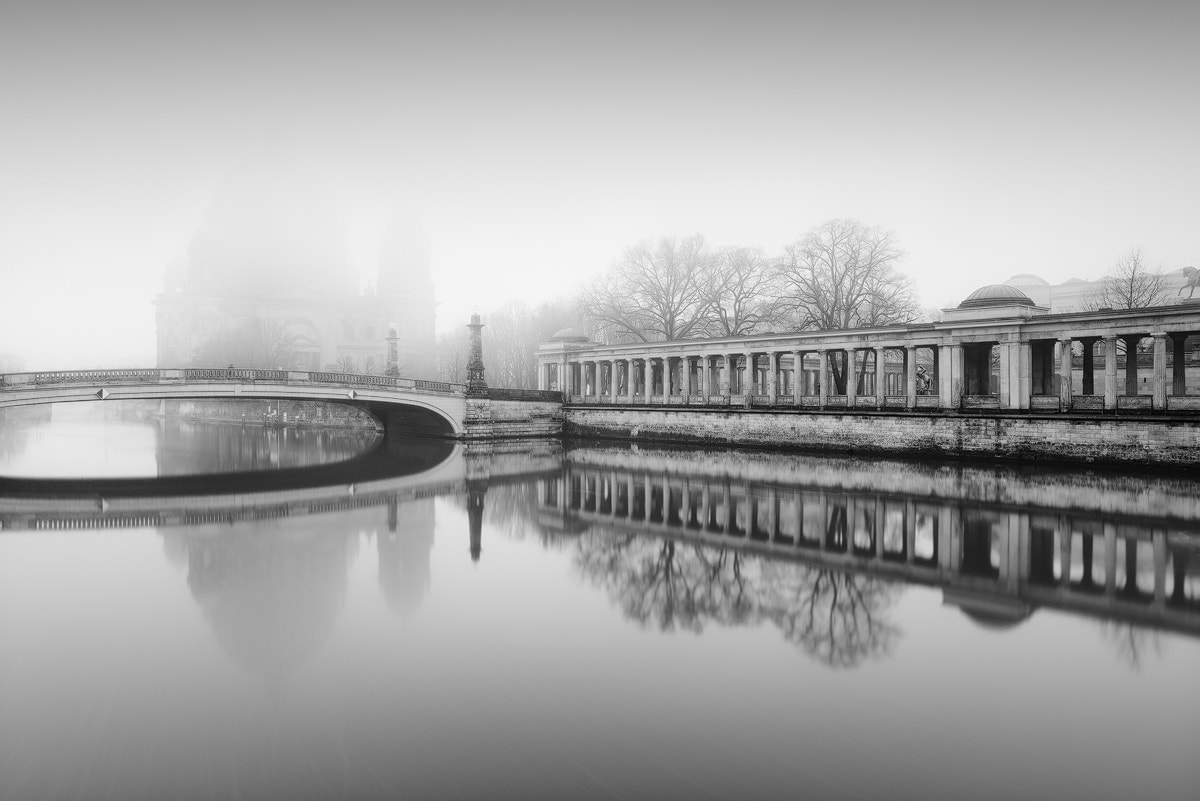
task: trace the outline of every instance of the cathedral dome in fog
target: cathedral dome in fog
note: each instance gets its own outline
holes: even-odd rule
[[[344,223],[324,184],[298,161],[277,150],[260,150],[231,170],[208,207],[188,249],[188,274],[192,287],[210,287],[222,292],[269,292],[287,294],[317,294],[354,292],[358,281],[349,261]]]
[[[429,296],[433,294],[429,241],[421,225],[413,219],[397,218],[388,224],[381,239],[377,288],[378,294],[386,296],[402,295]]]

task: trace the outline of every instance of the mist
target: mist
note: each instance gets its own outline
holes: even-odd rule
[[[640,240],[701,233],[712,243],[780,249],[826,219],[846,216],[892,229],[907,255],[901,264],[928,307],[955,304],[973,289],[1027,271],[1052,281],[1099,278],[1132,246],[1167,270],[1200,263],[1196,79],[1200,58],[1193,39],[1200,10],[1183,2],[1015,4],[913,3],[775,4],[439,4],[435,7],[375,4],[203,5],[43,3],[0,11],[0,82],[5,100],[0,169],[0,370],[151,366],[156,360],[154,300],[189,247],[220,190],[254,154],[284,153],[311,176],[344,226],[345,280],[363,290],[375,281],[382,238],[397,220],[420,227],[428,239],[439,331],[460,330],[469,315],[514,298],[534,302],[571,292]]]

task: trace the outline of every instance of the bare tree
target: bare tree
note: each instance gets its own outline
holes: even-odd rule
[[[777,267],[785,296],[784,304],[789,308],[797,329],[834,330],[913,322],[919,318],[920,310],[911,281],[895,267],[903,253],[895,243],[890,232],[849,219],[834,219],[812,229],[800,240],[787,247]],[[849,365],[831,364],[835,394],[844,394]]]
[[[381,372],[380,361],[373,355],[366,355],[360,361],[358,367],[359,373],[366,375],[376,374]]]
[[[241,367],[264,368],[292,368],[296,362],[296,336],[288,331],[285,325],[275,320],[256,318],[246,324],[226,330],[212,337],[197,349],[193,362],[196,366],[215,366],[229,364]]]
[[[720,250],[712,260],[709,275],[709,285],[706,293],[711,321],[711,333],[721,336],[739,336],[751,334],[777,324],[782,306],[777,277],[770,262],[759,248],[736,247]]]
[[[623,341],[648,341],[684,339],[702,334],[710,318],[711,306],[709,300],[712,257],[702,236],[696,234],[681,241],[665,237],[656,245],[645,242],[628,249],[621,260],[584,291],[580,301],[583,310],[602,334]]]
[[[464,333],[455,331],[441,334],[437,338],[435,346],[436,354],[436,375],[439,380],[452,383],[463,383],[466,379],[466,366],[468,359],[468,345],[467,338]]]
[[[1145,263],[1140,248],[1135,248],[1120,258],[1109,275],[1103,279],[1098,290],[1084,299],[1083,304],[1086,310],[1097,310],[1102,308],[1121,309],[1132,309],[1160,305],[1167,301],[1167,289],[1164,278],[1159,270],[1150,270]]]
[[[355,360],[350,355],[344,355],[339,357],[335,363],[336,370],[342,373],[354,373],[356,369]]]

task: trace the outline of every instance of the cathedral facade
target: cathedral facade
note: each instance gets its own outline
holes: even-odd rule
[[[419,378],[433,375],[435,300],[427,241],[417,225],[392,224],[382,239],[374,284],[362,292],[358,272],[351,263],[344,222],[322,186],[292,160],[273,154],[259,157],[234,170],[215,195],[189,245],[186,257],[168,267],[164,290],[157,298],[157,362],[160,367],[202,366],[220,367],[237,360],[231,356],[209,365],[222,351],[213,345],[266,330],[282,341],[288,364],[242,364],[257,367],[287,366],[293,369],[384,372],[389,329],[396,329],[400,374]]]

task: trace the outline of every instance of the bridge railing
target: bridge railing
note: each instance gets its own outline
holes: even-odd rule
[[[209,382],[267,382],[289,384],[316,384],[373,387],[445,394],[459,394],[465,392],[465,384],[391,376],[299,371],[279,369],[229,368],[178,368],[169,369],[74,370],[27,373],[0,374],[0,389],[23,387],[80,384],[107,384]]]

